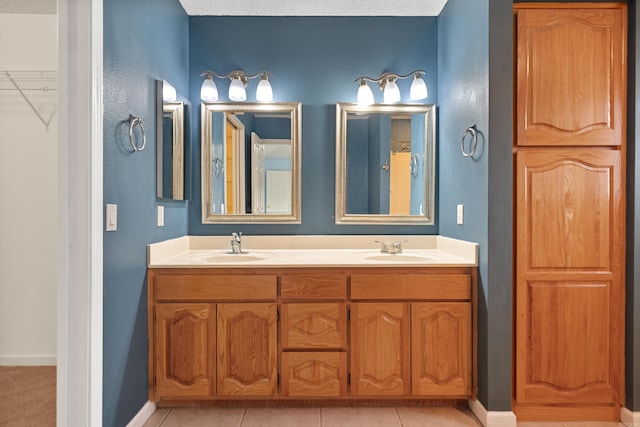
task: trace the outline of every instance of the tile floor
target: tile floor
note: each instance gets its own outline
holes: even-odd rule
[[[397,408],[196,408],[159,408],[146,423],[143,427],[210,427],[318,427],[480,427],[481,425],[468,408],[439,407],[421,408],[412,407],[406,408]],[[556,423],[518,422],[518,427],[624,427],[623,424],[602,422]]]

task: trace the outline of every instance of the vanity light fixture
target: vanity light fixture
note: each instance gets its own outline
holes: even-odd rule
[[[374,103],[373,94],[367,83],[369,81],[378,84],[383,93],[384,104],[400,102],[401,98],[399,87],[396,83],[398,79],[405,79],[413,76],[413,80],[410,90],[410,100],[420,100],[428,97],[428,92],[426,84],[422,76],[426,71],[419,69],[405,75],[401,75],[389,72],[386,72],[376,79],[365,76],[358,77],[354,82],[361,82],[358,90],[357,99],[358,105],[363,106],[371,105]]]
[[[205,78],[201,87],[201,99],[204,101],[218,101],[218,91],[213,77],[223,78],[229,78],[230,82],[228,96],[230,101],[241,102],[247,100],[246,87],[250,79],[261,77],[256,93],[256,100],[262,102],[269,102],[273,101],[273,92],[268,78],[272,73],[264,71],[258,73],[254,75],[249,75],[240,70],[236,70],[227,74],[221,75],[211,71],[204,71],[199,75]]]

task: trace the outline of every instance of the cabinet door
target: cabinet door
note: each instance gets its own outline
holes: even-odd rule
[[[372,396],[406,395],[410,394],[410,307],[408,303],[358,303],[351,306],[351,374],[352,394]]]
[[[578,148],[558,150],[534,149],[517,153],[517,211],[516,358],[516,398],[519,403],[622,403],[624,362],[624,216],[620,151],[615,150]]]
[[[463,397],[471,395],[471,369],[472,363],[471,344],[471,304],[467,302],[436,302],[432,303],[412,303],[412,389],[414,395],[447,396],[456,396]]]
[[[160,398],[207,397],[215,394],[215,384],[216,372],[215,363],[216,341],[216,312],[214,304],[177,303],[156,304],[155,341],[155,364],[156,396]]]
[[[298,304],[282,304],[282,340],[284,349],[346,349],[346,305],[342,303],[323,303],[319,304],[309,303],[302,303]]]
[[[517,144],[528,146],[617,146],[622,144],[625,138],[626,119],[624,114],[626,101],[626,8],[610,8],[543,9],[519,9],[517,16]]]
[[[276,304],[270,303],[240,303],[236,304],[218,304],[218,395],[275,395],[277,382],[277,317]]]

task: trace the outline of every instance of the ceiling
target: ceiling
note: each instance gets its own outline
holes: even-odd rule
[[[179,0],[188,15],[227,16],[438,16],[448,0]]]

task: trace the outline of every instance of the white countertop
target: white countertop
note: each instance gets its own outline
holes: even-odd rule
[[[242,236],[242,250],[247,253],[241,255],[229,254],[231,236],[187,236],[147,245],[148,268],[238,268],[333,267],[465,267],[478,265],[478,244],[440,236],[411,235],[389,236],[350,236],[344,235],[322,236]],[[380,253],[380,245],[376,240],[386,242],[402,242],[403,252],[395,255]]]

